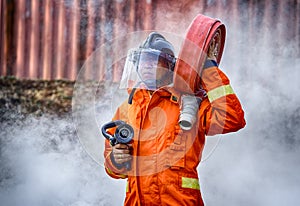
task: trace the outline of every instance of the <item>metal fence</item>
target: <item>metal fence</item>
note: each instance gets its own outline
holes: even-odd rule
[[[220,1],[208,0],[170,1],[148,0],[41,0],[1,0],[0,23],[1,35],[0,76],[12,75],[19,78],[64,79],[74,80],[84,62],[98,46],[123,33],[141,30],[151,30],[162,29],[180,33],[186,30],[193,17],[200,13],[211,15],[232,23],[239,29],[248,31],[249,36],[243,38],[250,42],[256,38],[262,28],[271,26],[278,27],[277,32],[274,37],[281,35],[280,41],[288,41],[293,40],[298,48],[296,55],[299,55],[300,39],[300,16],[300,5],[299,0],[291,0],[279,1],[268,0],[256,1],[226,0]],[[103,66],[101,73],[100,80],[108,79],[116,81],[120,78],[120,73],[112,70],[106,70]]]

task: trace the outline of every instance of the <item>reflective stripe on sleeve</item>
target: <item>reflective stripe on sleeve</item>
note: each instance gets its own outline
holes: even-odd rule
[[[107,166],[106,169],[109,174],[114,174]]]
[[[218,87],[210,91],[208,91],[207,96],[208,94],[209,101],[212,102],[217,99],[221,97],[225,96],[229,94],[234,94],[234,92],[231,86],[229,85],[225,85]]]
[[[123,174],[119,175],[118,176],[122,179],[128,178],[127,177],[127,175],[121,175]]]
[[[127,177],[127,175],[123,174],[116,174],[111,170],[107,167],[106,168],[106,169],[108,173],[108,174],[116,176],[122,179],[128,178]]]
[[[129,184],[127,180],[126,185],[126,192],[129,192]]]
[[[182,177],[182,188],[187,188],[200,190],[200,187],[198,179],[194,178]]]

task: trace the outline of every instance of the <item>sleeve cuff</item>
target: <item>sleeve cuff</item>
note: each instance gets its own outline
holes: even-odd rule
[[[203,68],[204,69],[212,67],[218,67],[218,65],[216,61],[212,60],[206,60],[206,61]]]

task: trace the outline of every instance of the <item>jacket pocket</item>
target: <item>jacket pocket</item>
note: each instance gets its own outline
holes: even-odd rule
[[[187,165],[185,164],[186,146],[186,138],[185,134],[181,133],[176,134],[176,132],[173,138],[174,141],[170,144],[169,149],[169,167],[172,169],[178,169],[183,168]]]

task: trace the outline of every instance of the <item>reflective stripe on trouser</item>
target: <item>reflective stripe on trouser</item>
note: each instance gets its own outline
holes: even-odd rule
[[[217,99],[221,97],[225,96],[229,94],[234,94],[234,92],[231,86],[229,85],[225,85],[218,87],[208,92],[207,94],[210,102],[212,102]]]
[[[200,187],[198,179],[194,178],[182,177],[182,188],[187,188],[200,190]]]
[[[187,188],[200,190],[200,187],[199,182],[197,178],[194,178],[182,177],[182,188]],[[126,185],[126,192],[129,192],[129,184],[127,180]]]

